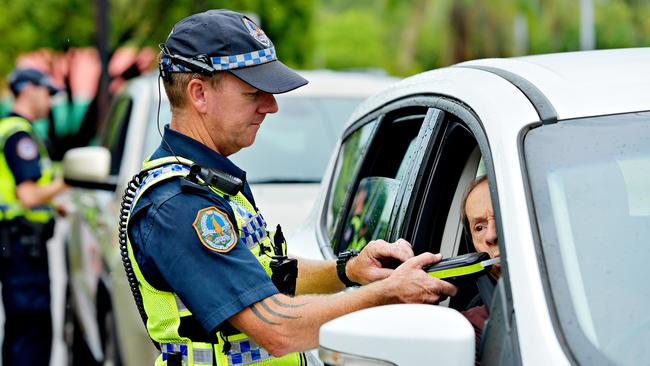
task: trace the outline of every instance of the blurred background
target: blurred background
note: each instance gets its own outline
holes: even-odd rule
[[[4,84],[5,77],[16,65],[37,67],[49,71],[57,83],[67,87],[68,94],[56,101],[50,122],[37,123],[37,130],[51,139],[53,159],[58,160],[68,148],[87,144],[108,108],[109,100],[125,80],[138,75],[154,66],[158,43],[163,41],[174,23],[189,14],[212,8],[228,8],[252,14],[275,43],[280,58],[289,66],[300,69],[376,69],[395,76],[404,76],[470,59],[580,50],[643,46],[650,44],[650,0],[285,0],[138,0],[51,0],[31,1],[1,0],[0,31],[3,36],[0,45],[0,115],[9,112],[11,101]]]
[[[288,217],[304,218],[314,201],[325,166],[352,109],[360,100],[402,77],[472,59],[595,49],[650,46],[650,0],[216,0],[0,0],[0,118],[11,111],[12,97],[6,85],[6,76],[16,67],[33,67],[48,73],[65,92],[55,95],[50,117],[33,122],[37,133],[47,142],[52,160],[59,161],[70,148],[92,144],[109,145],[117,166],[137,167],[144,157],[123,155],[127,125],[148,125],[140,139],[149,150],[157,145],[157,98],[155,72],[158,47],[177,21],[191,14],[214,8],[226,8],[243,12],[258,22],[275,44],[280,60],[291,67],[303,71],[312,83],[303,91],[278,98],[282,113],[270,117],[285,123],[271,123],[261,130],[256,146],[262,150],[268,140],[271,152],[285,151],[308,162],[290,163],[267,152],[251,149],[235,155],[242,167],[264,155],[285,163],[292,174],[306,166],[319,169],[313,176],[287,176],[280,168],[272,171],[285,175],[259,177],[256,198],[287,197],[273,190],[270,183],[291,183],[289,199],[283,198],[283,202],[296,201],[296,182],[305,187],[303,214],[298,215],[295,207],[282,209],[269,217],[285,224]],[[150,365],[133,358],[127,347],[130,342],[148,357],[154,354],[132,304],[124,305],[133,311],[132,327],[113,328],[111,306],[120,304],[102,283],[114,272],[107,263],[117,263],[116,272],[123,274],[116,250],[115,229],[116,213],[106,208],[71,210],[67,219],[57,221],[56,235],[49,244],[53,297],[54,345],[51,365]],[[105,216],[107,225],[78,225],[75,213],[92,212],[92,224]],[[119,207],[121,190],[96,201]],[[167,124],[170,110],[164,97],[160,121]],[[148,114],[140,118],[130,111],[141,104]],[[78,230],[84,232],[85,239],[72,240]],[[141,337],[132,342],[124,334],[137,334]],[[269,208],[280,207],[279,203],[269,202],[264,211]],[[77,253],[77,258],[63,258],[65,253]],[[110,342],[111,338],[122,339],[122,346]],[[100,226],[111,232],[92,232]],[[295,153],[298,148],[311,149],[306,153]],[[123,173],[120,168],[120,176],[129,177],[135,172]],[[85,342],[77,342],[79,329]],[[132,301],[125,284],[126,301]],[[130,165],[123,163],[128,159],[138,161]],[[75,242],[82,249],[70,250]],[[317,166],[313,164],[316,156],[321,157]],[[69,263],[79,263],[80,271]],[[327,133],[313,127],[327,128]],[[77,302],[71,300],[76,290]]]

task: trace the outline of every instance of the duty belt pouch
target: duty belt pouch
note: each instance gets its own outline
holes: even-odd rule
[[[183,366],[183,360],[181,352],[177,352],[173,351],[175,352],[169,352],[166,354],[167,360],[167,366]]]
[[[296,258],[288,258],[285,256],[273,256],[273,259],[270,264],[272,274],[271,278],[273,283],[281,293],[291,296],[295,295],[297,277],[298,273],[298,264]]]
[[[5,221],[0,221],[0,260],[7,260],[11,258],[11,252],[10,248],[11,244],[11,234],[10,230],[9,222]]]
[[[44,239],[45,236],[50,235],[51,228],[49,227],[50,223],[43,224],[31,222],[23,218],[18,219],[20,227],[20,244],[23,246],[28,257],[37,260],[44,259],[46,250],[45,245],[48,238]]]

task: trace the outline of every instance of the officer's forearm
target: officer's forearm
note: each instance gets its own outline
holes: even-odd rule
[[[298,259],[298,273],[296,291],[296,295],[313,294],[328,294],[338,292],[345,288],[338,278],[336,271],[336,261],[330,261]]]
[[[16,188],[16,195],[22,206],[26,208],[30,208],[47,203],[57,194],[67,187],[62,179],[58,179],[47,185],[39,185],[32,181],[25,181],[19,184]]]
[[[308,295],[292,297],[280,294],[272,296],[249,307],[229,319],[230,323],[251,337],[268,351],[275,356],[280,356],[292,352],[299,352],[308,350],[318,346],[318,334],[320,326],[328,321],[348,313],[365,308],[397,302],[397,298],[392,295],[398,290],[389,288],[395,284],[384,280],[362,287],[357,290],[330,295]]]

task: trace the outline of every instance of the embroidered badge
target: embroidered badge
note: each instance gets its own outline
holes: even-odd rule
[[[235,245],[238,239],[235,230],[226,213],[213,206],[202,209],[198,212],[195,220],[193,226],[197,233],[201,242],[209,249],[217,252],[224,253],[229,252]]]
[[[38,149],[36,144],[32,138],[28,137],[23,137],[17,142],[16,147],[16,152],[18,156],[22,159],[27,160],[31,160],[35,159],[38,155]]]
[[[266,47],[270,47],[271,43],[270,39],[266,35],[262,29],[250,19],[244,16],[242,19],[245,27],[254,39],[255,39]]]

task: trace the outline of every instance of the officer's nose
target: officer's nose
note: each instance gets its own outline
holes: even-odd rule
[[[276,101],[274,95],[269,93],[263,92],[263,99],[261,104],[259,108],[259,112],[262,113],[276,113],[278,110],[278,106]]]

